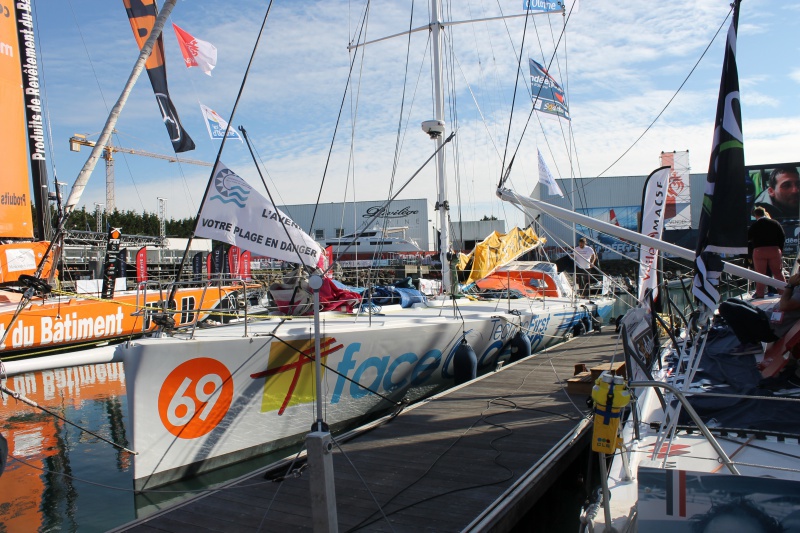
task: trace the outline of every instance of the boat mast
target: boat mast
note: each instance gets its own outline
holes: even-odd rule
[[[438,151],[437,156],[437,198],[436,207],[439,217],[440,238],[439,242],[442,267],[442,288],[445,293],[449,292],[451,287],[451,274],[448,257],[450,250],[449,224],[448,217],[449,203],[447,199],[447,187],[445,171],[445,153],[442,147],[445,137],[444,106],[444,95],[441,64],[441,33],[443,29],[441,14],[440,0],[431,0],[432,56],[435,100],[434,105],[434,118],[441,124],[442,132],[435,137]]]

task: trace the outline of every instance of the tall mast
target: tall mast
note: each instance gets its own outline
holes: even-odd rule
[[[445,151],[441,148],[445,138],[444,121],[444,95],[441,64],[441,32],[443,28],[441,17],[440,0],[431,0],[432,56],[435,100],[434,117],[441,124],[442,132],[435,139],[438,151],[437,156],[437,201],[436,206],[439,216],[440,238],[440,258],[442,265],[442,285],[445,292],[449,291],[451,286],[451,274],[449,266],[448,255],[450,248],[449,225],[448,217],[449,203],[447,199],[447,186],[445,170]]]

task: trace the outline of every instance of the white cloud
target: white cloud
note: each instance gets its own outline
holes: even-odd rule
[[[281,203],[314,203],[327,165],[322,201],[385,198],[391,180],[406,65],[407,39],[369,45],[356,63],[329,163],[328,155],[352,57],[345,47],[355,35],[360,14],[352,2],[278,3],[273,9],[233,124],[245,126],[269,176],[266,180]],[[567,87],[573,124],[532,117],[515,160],[511,176],[517,189],[528,193],[536,172],[535,149],[540,146],[554,174],[596,176],[623,154],[669,101],[728,14],[726,3],[681,1],[665,3],[631,2],[623,9],[611,2],[584,2],[570,24],[551,73]],[[493,214],[502,218],[518,216],[493,198],[503,158],[524,19],[453,27],[445,48],[446,74],[458,101],[458,160],[448,157],[450,215],[456,217],[459,202],[465,217]],[[67,152],[66,140],[71,134],[99,132],[108,112],[100,97],[100,85],[108,107],[112,106],[137,55],[130,29],[120,5],[99,8],[95,2],[74,2],[76,19],[81,23],[81,34],[64,22],[73,18],[65,4],[41,12],[42,38],[59,179],[72,183],[88,152],[78,155]],[[219,60],[212,77],[183,67],[170,27],[165,35],[170,90],[182,120],[199,148],[186,157],[214,161],[219,144],[208,139],[197,108],[198,99],[228,118],[263,15],[264,4],[241,2],[236,9],[221,9],[217,2],[199,0],[178,5],[171,18],[181,27],[218,47]],[[762,0],[744,2],[738,49],[747,160],[797,159],[794,133],[782,126],[772,135],[764,125],[775,122],[796,125],[800,110],[786,83],[769,83],[786,75],[800,83],[800,68],[790,53],[765,57],[765,51],[781,50],[779,40],[790,18],[786,11],[773,13]],[[646,174],[656,167],[660,151],[688,149],[695,170],[704,173],[710,147],[727,23],[690,79],[653,128],[606,175]],[[117,204],[126,209],[156,211],[156,196],[168,196],[170,216],[191,216],[205,188],[207,169],[131,156],[117,161]],[[407,179],[433,151],[433,143],[420,131],[420,122],[432,117],[428,32],[414,33],[410,49],[395,186]],[[172,151],[145,75],[135,89],[117,127],[125,147],[167,154]],[[529,112],[527,56],[548,63],[561,29],[561,16],[529,20],[506,161],[512,156]],[[409,26],[405,2],[384,2],[371,8],[368,30],[370,39],[400,32]],[[228,142],[222,161],[257,187],[263,187],[245,145]],[[498,6],[456,2],[451,7],[453,20],[499,16]],[[402,197],[435,199],[433,166],[429,164]],[[104,202],[104,178],[101,164],[86,191],[85,203]],[[427,24],[427,9],[418,9],[412,27]],[[501,3],[507,15],[520,3]],[[86,57],[86,48],[94,60],[93,69]]]

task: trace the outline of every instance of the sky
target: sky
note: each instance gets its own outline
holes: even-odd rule
[[[560,14],[534,17],[461,24],[448,29],[444,47],[447,128],[457,132],[447,156],[448,194],[452,220],[474,220],[491,215],[521,225],[523,214],[496,199],[494,194],[504,160],[514,159],[509,183],[517,192],[531,193],[537,176],[537,148],[556,178],[645,175],[659,166],[660,151],[689,150],[692,173],[707,171],[723,54],[729,7],[728,0],[618,1],[581,0],[578,11],[572,13],[554,54],[565,20]],[[385,199],[421,169],[398,198],[428,198],[431,219],[436,199],[434,164],[426,163],[436,146],[420,129],[421,122],[433,118],[429,32],[423,31],[365,46],[354,56],[347,46],[358,39],[366,2],[352,0],[278,1],[272,7],[232,124],[246,127],[268,188],[278,205]],[[90,151],[69,152],[68,138],[76,132],[96,139],[139,54],[121,0],[37,0],[36,21],[51,143],[50,174],[71,187]],[[169,89],[181,119],[198,148],[181,156],[213,163],[221,143],[208,137],[199,109],[200,102],[229,118],[268,5],[266,1],[179,0],[164,33]],[[740,17],[738,53],[746,164],[800,161],[800,42],[793,39],[800,16],[800,4],[773,0],[744,0]],[[116,206],[124,210],[157,212],[158,197],[166,198],[168,219],[196,215],[211,168],[118,153],[115,159]],[[148,80],[143,74],[122,111],[113,143],[128,149],[174,155]],[[365,38],[371,40],[428,24],[428,0],[371,0]],[[566,90],[572,122],[532,114],[527,57],[544,64]],[[521,0],[460,0],[445,4],[445,19],[460,21],[523,13]],[[184,66],[171,23],[218,48],[218,63],[211,76]],[[261,192],[264,186],[246,144],[229,140],[220,159]],[[105,202],[105,169],[100,161],[79,204],[90,210]],[[639,142],[634,144],[674,96],[672,102]]]

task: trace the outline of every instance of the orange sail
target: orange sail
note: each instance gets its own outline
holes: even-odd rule
[[[3,111],[4,119],[4,127],[0,129],[0,146],[3,146],[3,161],[0,180],[0,238],[33,239],[32,209],[27,159],[27,145],[20,54],[16,29],[16,17],[14,3],[8,3],[7,7],[12,11],[12,16],[0,16],[0,77],[0,107]]]

